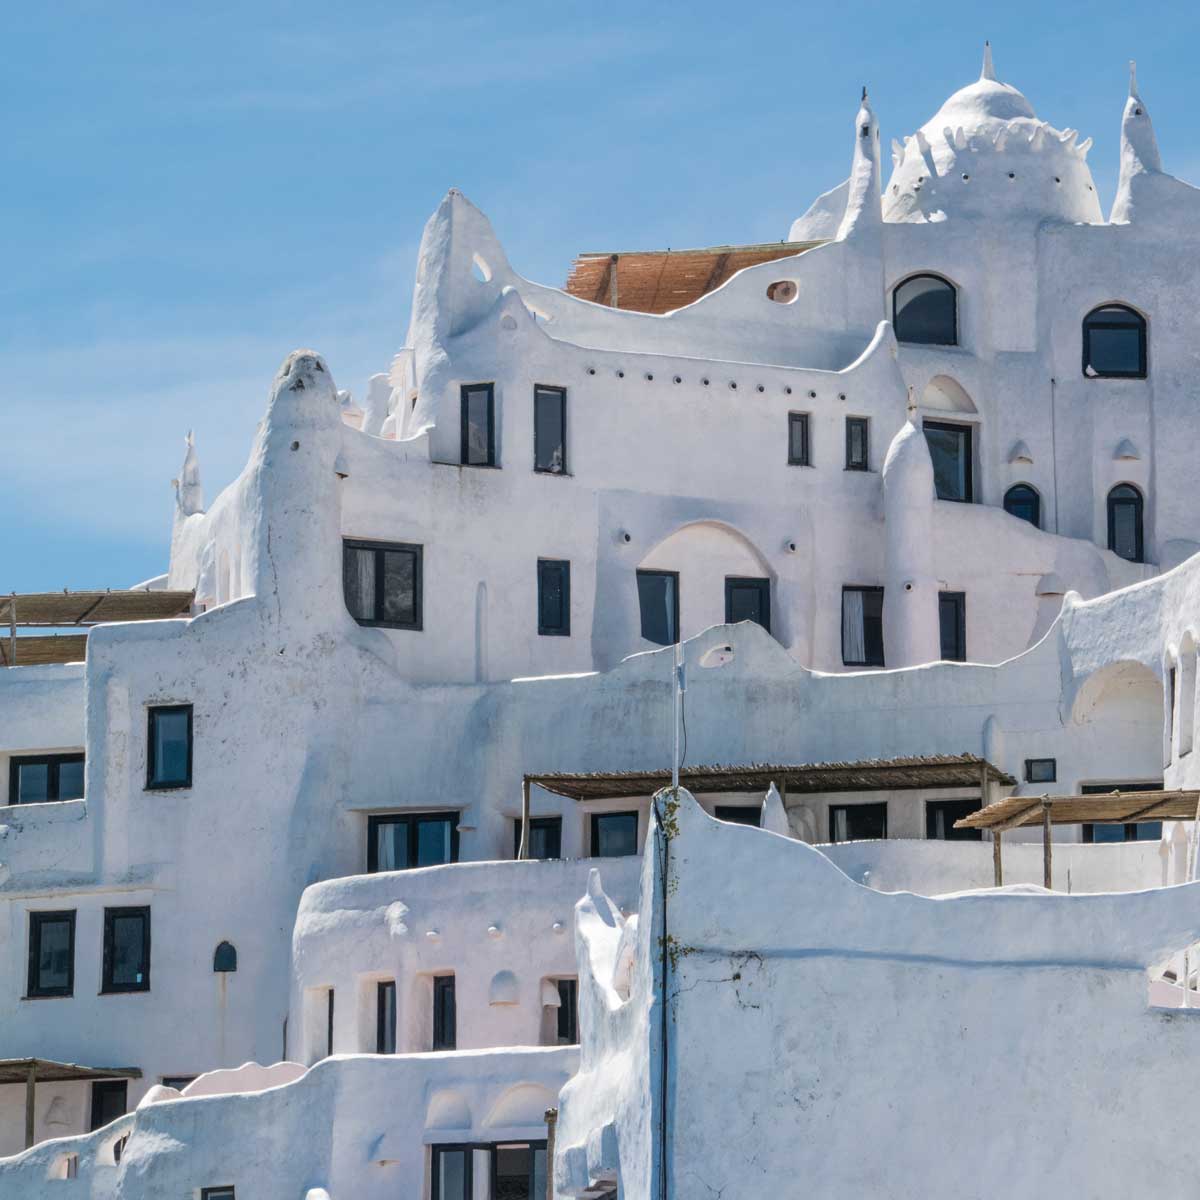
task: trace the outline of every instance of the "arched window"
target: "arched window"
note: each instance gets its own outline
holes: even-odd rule
[[[231,973],[237,971],[237,952],[235,947],[227,941],[222,941],[217,947],[214,953],[213,966],[214,973]]]
[[[1082,359],[1084,375],[1090,377],[1145,378],[1147,373],[1146,334],[1146,321],[1140,314],[1127,306],[1114,304],[1097,307],[1084,318],[1082,332]]]
[[[1031,485],[1021,483],[1008,488],[1003,499],[1003,507],[1006,512],[1035,526],[1040,528],[1040,495]]]
[[[918,344],[957,345],[957,300],[955,287],[939,275],[919,274],[908,278],[896,287],[893,294],[893,322],[895,334],[899,341]]]
[[[1107,502],[1108,532],[1108,548],[1121,557],[1134,562],[1143,562],[1143,496],[1137,488],[1129,484],[1119,484],[1109,492]]]

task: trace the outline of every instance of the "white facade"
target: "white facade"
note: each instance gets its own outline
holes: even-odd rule
[[[687,762],[800,764],[967,752],[988,759],[1027,791],[1025,760],[1055,759],[1057,792],[1093,785],[1200,785],[1192,759],[1200,585],[1193,338],[1200,193],[1164,174],[1137,89],[1124,109],[1120,193],[1106,223],[1077,139],[1037,120],[1024,96],[995,79],[989,56],[983,74],[894,152],[893,178],[883,183],[877,122],[865,98],[855,121],[851,177],[798,220],[789,238],[825,244],[741,273],[688,307],[661,317],[598,306],[516,276],[482,213],[452,190],[424,231],[408,345],[356,406],[316,352],[296,351],[278,371],[245,471],[206,508],[191,437],[179,480],[167,583],[197,592],[192,619],[95,628],[85,663],[0,673],[0,798],[7,799],[12,758],[85,752],[84,799],[0,807],[0,1057],[136,1068],[126,1117],[89,1135],[89,1083],[39,1085],[33,1151],[22,1154],[25,1089],[0,1085],[0,1180],[26,1196],[55,1195],[73,1154],[77,1195],[135,1197],[233,1185],[239,1196],[430,1196],[433,1146],[469,1145],[477,1200],[488,1200],[489,1146],[543,1139],[541,1115],[565,1086],[557,1178],[562,1196],[610,1184],[632,1199],[655,1195],[661,983],[646,897],[663,875],[634,856],[600,859],[594,815],[636,812],[638,846],[652,825],[648,795],[579,802],[533,788],[532,816],[558,819],[558,862],[512,862],[525,774],[664,769],[672,746],[673,652],[644,638],[637,571],[678,573],[678,632],[685,640]],[[936,903],[962,927],[941,932],[912,897],[989,887],[990,846],[925,841],[929,802],[980,796],[945,790],[772,797],[767,827],[824,844],[835,804],[886,803],[888,840],[829,846],[828,862],[783,838],[686,821],[702,851],[678,873],[686,945],[729,945],[782,960],[826,927],[832,962],[868,949],[890,967],[762,968],[790,1008],[776,1020],[698,997],[670,1014],[677,1035],[712,1058],[677,1064],[669,1126],[694,1130],[667,1152],[679,1196],[687,1163],[717,1187],[721,1130],[776,1107],[755,1071],[722,1101],[723,1072],[778,1057],[828,1112],[867,1103],[870,1029],[904,1046],[906,999],[921,996],[929,1021],[981,1020],[988,986],[960,979],[969,960],[1041,1011],[1072,987],[1106,1047],[1140,1021],[1122,1080],[1140,1097],[1187,1048],[1189,1017],[1167,1028],[1146,1013],[1145,971],[1200,938],[1187,910],[1188,829],[1167,827],[1162,842],[1093,847],[1061,828],[1052,897],[1002,894]],[[801,1102],[771,1145],[765,1192],[728,1179],[726,1196],[786,1193],[789,1178],[820,1178],[830,1196],[873,1187],[838,1143],[814,1147]],[[1084,318],[1117,303],[1145,320],[1145,378],[1085,371]],[[921,272],[953,284],[955,345],[898,342],[894,289]],[[417,571],[412,588],[378,589],[394,620],[355,620],[345,591],[360,586],[346,543],[394,546]],[[455,862],[412,870],[372,860],[379,819],[435,813]],[[74,913],[71,994],[30,994],[33,914]],[[106,909],[149,909],[148,987],[108,988]],[[937,498],[926,421],[969,430],[969,504]],[[883,670],[861,669],[845,627],[843,588],[882,588]],[[187,776],[153,785],[149,727],[158,708],[189,707]],[[838,1009],[853,1090],[799,1077],[828,1008]],[[537,386],[565,389],[564,472],[534,471]],[[464,465],[463,390],[489,385],[493,464]],[[1109,493],[1124,484],[1141,495],[1140,562],[1110,551]],[[569,624],[539,633],[538,560],[569,563]],[[727,579],[764,581],[770,624],[727,624]],[[557,1045],[555,984],[579,976],[583,1048]],[[938,608],[941,592],[965,594],[965,662],[945,662]],[[434,979],[455,978],[456,1049],[433,1050]],[[940,1176],[925,1145],[905,1158],[911,1177],[948,1196],[982,1146]],[[945,960],[946,1003],[927,1003],[919,970],[899,963],[909,943]],[[395,1052],[378,1056],[379,985],[394,984]],[[1024,482],[1040,496],[1039,526],[1003,511],[1006,491]],[[1040,850],[1016,844],[1005,882],[1040,883]],[[270,1076],[206,1074],[287,1059],[301,1065],[283,1085]],[[867,420],[865,469],[847,469],[848,417]],[[789,462],[789,414],[807,414],[808,465]],[[1028,1078],[1017,1065],[998,1081],[1004,1114]],[[900,1055],[886,1070],[901,1104],[914,1064]],[[1185,1131],[1189,1110],[1155,1100],[1154,1119]],[[887,1014],[856,1024],[862,994],[886,994]],[[205,1074],[183,1101],[155,1086]],[[1093,1165],[1096,1196],[1129,1179]],[[721,670],[690,669],[720,645],[732,647]],[[1098,929],[1129,950],[1097,961]],[[698,797],[703,807],[763,802],[746,795]],[[223,942],[236,949],[237,971],[212,969]],[[1039,975],[1032,945],[1061,965]]]

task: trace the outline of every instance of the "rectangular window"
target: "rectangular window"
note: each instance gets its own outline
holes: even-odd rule
[[[880,587],[844,587],[842,595],[842,662],[848,666],[884,666],[883,615],[884,589]]]
[[[770,580],[761,578],[737,577],[725,577],[725,620],[727,624],[743,621],[754,621],[770,632]]]
[[[938,595],[941,659],[951,661],[966,661],[965,604],[965,592],[942,592]]]
[[[492,1185],[489,1195],[497,1200],[543,1200],[547,1193],[547,1179],[546,1142],[522,1144],[498,1144],[492,1147],[491,1163]]]
[[[494,384],[464,385],[461,389],[461,464],[467,466],[483,466],[490,467],[496,465],[494,426]]]
[[[566,474],[566,443],[565,436],[566,414],[566,389],[537,385],[534,394],[535,448],[535,471],[542,473]]]
[[[788,413],[788,465],[810,466],[810,419],[808,413]]]
[[[964,502],[973,502],[973,469],[972,432],[970,427],[925,420],[923,426],[934,470],[936,495],[939,499]]]
[[[90,1132],[102,1128],[125,1114],[127,1110],[127,1080],[105,1080],[93,1082],[91,1091]]]
[[[153,706],[148,709],[147,789],[160,789],[190,787],[192,782],[193,748],[193,707],[189,705]]]
[[[1173,758],[1175,735],[1175,714],[1177,690],[1177,670],[1174,666],[1168,670],[1165,704],[1166,714],[1166,730],[1164,760],[1164,766],[1169,764]]]
[[[10,761],[9,792],[9,805],[73,800],[83,798],[84,755],[79,753],[35,756],[14,756]]]
[[[235,1194],[235,1190],[233,1186],[216,1186],[218,1187],[205,1188],[201,1190],[201,1200],[236,1200]]]
[[[719,820],[748,826],[759,827],[761,818],[761,808],[757,806],[739,805],[716,805],[713,813]]]
[[[335,988],[329,987],[326,993],[326,1057],[332,1056],[334,1052],[335,1004]]]
[[[423,608],[423,546],[414,544],[386,543],[345,539],[343,543],[343,585],[345,602],[349,612],[360,625],[415,630],[422,630]]]
[[[473,1148],[468,1145],[436,1145],[431,1147],[431,1200],[472,1200],[474,1193],[472,1177],[472,1164]]]
[[[173,1088],[181,1092],[198,1077],[194,1075],[181,1075],[179,1076],[165,1076],[161,1077],[161,1082],[163,1086]]]
[[[570,561],[539,559],[537,565],[538,611],[538,634],[544,636],[570,636]]]
[[[455,976],[451,974],[433,977],[433,1017],[432,1050],[452,1050],[456,1048],[456,1015]]]
[[[978,829],[954,829],[955,822],[979,810],[982,802],[977,799],[960,799],[958,800],[932,800],[926,802],[926,838],[932,840],[982,840],[982,831]]]
[[[390,871],[458,862],[459,840],[457,828],[459,812],[435,812],[431,813],[390,814],[368,817],[368,872]]]
[[[394,1054],[396,1050],[396,985],[394,980],[388,980],[377,983],[377,1019],[376,1054]]]
[[[1162,821],[1117,823],[1083,823],[1082,834],[1084,843],[1107,843],[1149,840],[1153,841],[1160,840],[1162,835]],[[1079,792],[1083,795],[1102,795],[1117,791],[1125,792],[1142,791],[1160,791],[1163,785],[1161,780],[1145,782],[1105,782],[1079,786]]]
[[[1056,782],[1056,758],[1051,758],[1025,759],[1025,781],[1032,783]]]
[[[52,912],[29,912],[29,947],[27,997],[69,996],[73,994],[73,975],[75,911],[56,911]]]
[[[561,833],[562,821],[561,817],[536,817],[530,819],[528,859],[549,860],[561,858]],[[519,817],[514,823],[514,860],[520,852],[521,822]]]
[[[148,991],[150,987],[150,907],[105,908],[102,992],[110,993]]]
[[[641,624],[641,635],[644,639],[659,645],[673,645],[679,638],[679,577],[677,572],[650,570],[638,570],[636,574]]]
[[[593,857],[613,857],[635,855],[639,852],[638,837],[638,812],[616,812],[591,814],[591,851]]]
[[[869,422],[867,418],[846,417],[846,470],[869,471]]]
[[[841,805],[831,805],[829,811],[830,839],[834,843],[860,840],[887,839],[887,804],[885,802]]]
[[[559,1006],[557,1014],[557,1039],[559,1044],[575,1044],[579,1043],[578,1020],[578,984],[576,978],[557,979],[557,988],[559,995]]]

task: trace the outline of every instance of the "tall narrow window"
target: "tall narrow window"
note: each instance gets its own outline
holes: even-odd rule
[[[842,805],[831,805],[829,810],[830,840],[835,843],[858,840],[887,839],[887,803],[883,802]]]
[[[537,385],[534,394],[535,452],[535,471],[542,473],[566,474],[566,389]]]
[[[965,592],[942,592],[938,596],[941,659],[951,661],[966,661],[965,600]]]
[[[1171,666],[1167,672],[1165,706],[1166,728],[1164,742],[1164,765],[1169,765],[1174,756],[1177,690],[1178,673],[1176,666]]]
[[[372,873],[446,864],[458,861],[459,841],[457,826],[459,818],[458,811],[445,812],[377,815],[368,817],[368,871]]]
[[[1147,375],[1146,358],[1146,321],[1140,314],[1126,306],[1113,304],[1096,308],[1083,319],[1083,372],[1086,377],[1143,378]]]
[[[849,666],[884,666],[883,615],[884,589],[879,587],[844,587],[842,595],[842,664]]]
[[[497,1200],[543,1200],[547,1192],[547,1179],[546,1142],[521,1144],[497,1144],[492,1147],[492,1188],[490,1195]]]
[[[1040,509],[1040,494],[1028,484],[1021,483],[1011,487],[1004,493],[1003,506],[1006,512],[1039,528],[1041,516]]]
[[[788,413],[788,465],[811,466],[810,449],[810,432],[809,413]]]
[[[528,858],[538,860],[553,860],[561,857],[561,837],[562,817],[536,817],[530,819]],[[521,822],[519,818],[514,823],[514,859],[519,852],[521,832]]]
[[[104,1127],[125,1114],[127,1110],[127,1079],[118,1080],[101,1080],[92,1082],[89,1130],[94,1131]]]
[[[148,711],[147,789],[190,787],[192,779],[193,735],[193,710],[191,705],[151,706]]]
[[[417,544],[376,542],[348,539],[343,541],[343,583],[345,603],[350,614],[361,625],[414,630],[422,630],[423,547]]]
[[[436,975],[433,980],[433,1017],[432,1050],[452,1050],[456,1048],[456,1014],[455,975]]]
[[[982,803],[977,799],[962,799],[960,800],[932,800],[926,802],[926,838],[933,840],[967,840],[978,841],[982,840],[982,830],[972,828],[954,829],[955,822],[979,810]]]
[[[1134,562],[1142,562],[1144,558],[1143,531],[1143,496],[1137,488],[1129,484],[1119,484],[1109,492],[1107,500],[1108,530],[1108,548],[1121,557]]]
[[[895,336],[899,342],[919,344],[954,345],[958,344],[956,290],[945,278],[931,274],[918,274],[904,281],[895,288],[893,295],[893,321]]]
[[[638,812],[594,813],[591,818],[591,854],[596,857],[611,857],[635,855],[639,852],[638,837]]]
[[[923,426],[934,470],[936,495],[939,499],[966,502],[973,502],[972,432],[969,426],[926,421]]]
[[[149,991],[150,986],[150,907],[105,908],[102,993]]]
[[[376,1052],[380,1054],[394,1054],[396,1050],[396,985],[394,980],[387,980],[377,983]]]
[[[557,1012],[557,1039],[560,1044],[575,1044],[579,1043],[578,1018],[578,984],[576,979],[570,978],[557,979],[557,988],[559,995],[559,1006]]]
[[[644,639],[660,645],[673,645],[679,638],[679,577],[677,572],[650,570],[639,570],[636,575],[641,623],[641,635]]]
[[[846,417],[846,470],[869,471],[869,422],[867,418],[855,417]]]
[[[83,798],[84,755],[80,753],[31,756],[13,756],[10,760],[9,785],[9,805],[71,800]]]
[[[725,577],[725,619],[727,624],[748,621],[756,622],[769,632],[770,628],[770,580],[763,578]]]
[[[539,559],[537,563],[538,613],[538,634],[544,636],[570,636],[570,561]]]
[[[474,1193],[472,1174],[473,1147],[469,1145],[436,1145],[431,1148],[431,1200],[472,1200]]]
[[[461,461],[464,466],[496,466],[494,418],[494,384],[464,385],[461,390]]]
[[[331,1057],[334,1052],[335,1006],[335,989],[331,987],[326,990],[326,1057]]]
[[[29,942],[27,996],[32,998],[69,996],[73,994],[75,911],[33,912],[29,913]]]

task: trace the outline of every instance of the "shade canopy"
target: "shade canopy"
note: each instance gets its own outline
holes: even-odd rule
[[[143,1072],[138,1068],[99,1068],[38,1058],[0,1059],[0,1084],[27,1084],[32,1068],[35,1082],[49,1083],[127,1078],[141,1078]]]
[[[1001,831],[1026,826],[1043,825],[1046,821],[1045,809],[1049,809],[1049,823],[1053,825],[1128,823],[1141,821],[1192,820],[1196,818],[1200,790],[1142,790],[1082,795],[1010,796],[995,802],[957,821],[954,828],[974,828]]]
[[[65,635],[39,635],[0,639],[0,666],[27,666],[81,662],[86,659],[87,634],[69,634]]]
[[[14,624],[18,627],[43,626],[88,626],[105,623],[162,619],[189,615],[194,593],[190,591],[71,591],[0,595],[0,625]]]
[[[757,764],[686,767],[680,771],[680,784],[695,793],[765,792],[772,782],[790,794],[905,790],[946,787],[980,787],[986,773],[987,782],[1013,786],[1015,779],[977,755],[962,754],[787,765]],[[611,799],[650,794],[671,783],[670,769],[651,771],[529,774],[524,780],[549,792],[579,801]]]

